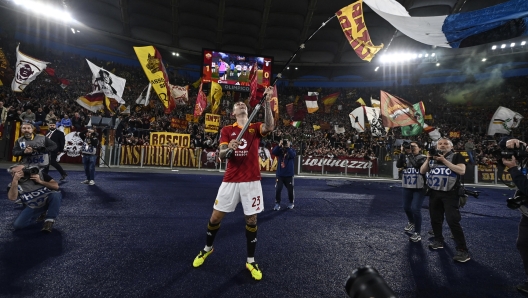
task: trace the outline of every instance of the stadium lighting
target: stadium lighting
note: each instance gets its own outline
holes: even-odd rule
[[[175,56],[177,54],[174,52],[172,52],[172,55]]]
[[[30,0],[23,0],[25,1],[17,0],[13,0],[14,3],[21,6],[29,11],[33,12],[33,13],[60,20],[64,22],[69,22],[73,21],[72,16],[66,11],[60,8],[48,5],[44,3],[36,1]]]
[[[420,54],[419,53],[418,58],[422,58],[422,54]]]
[[[425,54],[425,57],[428,57],[429,55],[430,54]]]
[[[74,28],[71,28],[72,33],[75,34],[76,32]]]
[[[488,59],[484,58],[483,57],[482,62],[484,62]]]
[[[295,70],[298,70],[298,67],[295,67]]]
[[[179,57],[179,53],[176,53],[176,56]]]
[[[506,46],[506,44],[502,44],[501,47],[501,49],[504,49]]]
[[[491,49],[494,50],[497,48],[496,44],[495,46],[494,44]]]
[[[291,67],[287,67],[287,70],[291,69],[289,68]]]
[[[514,47],[515,45],[515,43],[512,43],[511,42],[510,47]]]
[[[524,46],[526,43],[526,41],[522,41],[521,44],[521,46]]]
[[[440,63],[436,63],[437,68],[439,65],[440,67]]]
[[[378,71],[379,67],[378,65],[375,69],[376,73]]]
[[[431,56],[434,57],[435,57],[435,53],[432,53]]]

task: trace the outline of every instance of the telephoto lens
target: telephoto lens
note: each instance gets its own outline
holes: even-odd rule
[[[361,267],[354,270],[346,282],[345,289],[349,297],[354,298],[368,298],[372,297],[379,298],[396,298],[394,293],[379,274],[377,270],[370,266],[364,266],[366,267]]]

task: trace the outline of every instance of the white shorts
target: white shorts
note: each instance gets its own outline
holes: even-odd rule
[[[242,203],[244,214],[250,216],[248,215],[258,214],[264,210],[264,206],[262,189],[260,181],[254,181],[250,182],[222,182],[217,195],[213,208],[216,210],[223,212],[233,212],[240,201]]]

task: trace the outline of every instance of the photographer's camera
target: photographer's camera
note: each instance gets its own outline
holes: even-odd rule
[[[38,174],[39,174],[39,168],[37,167],[24,167],[22,170],[24,177],[20,179],[24,181],[30,179],[31,175]]]

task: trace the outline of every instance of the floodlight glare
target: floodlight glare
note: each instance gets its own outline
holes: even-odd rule
[[[436,66],[440,66],[440,63],[437,63]]]
[[[501,49],[504,49],[506,46],[506,44],[502,44],[501,47]]]
[[[435,53],[432,53],[431,56],[434,57],[435,57]]]
[[[510,47],[514,47],[515,45],[515,43],[512,43],[511,42]]]
[[[494,50],[497,48],[496,44],[495,46],[494,44],[491,49]]]
[[[422,58],[422,54],[420,54],[419,53],[418,58]]]
[[[376,73],[378,71],[379,67],[378,65],[375,69]]]
[[[430,54],[425,54],[425,57],[428,57],[429,55]]]
[[[71,28],[71,30],[73,33],[74,35],[76,32],[74,28],[73,28]]]
[[[24,8],[29,10],[37,14],[43,15],[47,17],[54,18],[65,22],[69,22],[74,21],[72,17],[69,13],[64,10],[60,8],[51,6],[44,3],[39,2],[30,0],[23,0],[25,1],[18,0],[14,0],[14,3],[18,5],[23,5]]]
[[[287,67],[287,71],[288,70],[291,68]]]
[[[295,67],[295,70],[298,70],[298,67]]]
[[[176,53],[176,56],[179,56],[179,53]]]
[[[521,46],[524,46],[526,43],[526,41],[522,41],[521,44]]]
[[[172,55],[175,56],[177,54],[174,52],[172,52]]]
[[[488,59],[485,58],[483,58],[482,61],[484,62]]]

